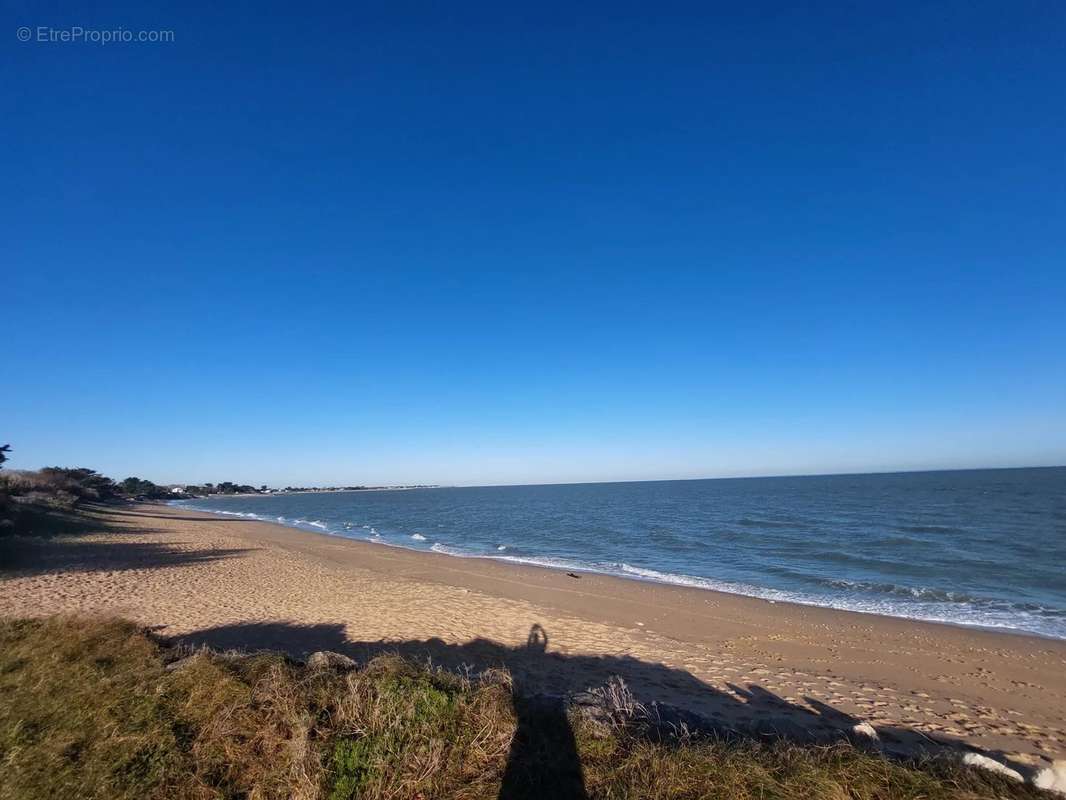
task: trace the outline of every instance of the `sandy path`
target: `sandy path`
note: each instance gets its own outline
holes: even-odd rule
[[[602,684],[612,674],[622,675],[643,702],[656,700],[686,707],[738,727],[770,721],[780,731],[796,724],[808,730],[851,726],[857,719],[870,720],[888,740],[910,745],[926,736],[953,738],[1008,755],[1015,762],[1035,764],[1066,754],[1066,643],[806,607],[598,576],[568,577],[562,572],[413,552],[310,534],[264,523],[211,517],[154,504],[94,513],[89,533],[50,540],[0,539],[0,615],[36,615],[65,612],[122,614],[169,634],[222,646],[277,647],[300,653],[318,649],[339,650],[362,656],[394,648],[454,665],[507,664],[532,690],[569,691]]]

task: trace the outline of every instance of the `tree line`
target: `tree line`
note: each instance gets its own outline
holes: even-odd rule
[[[11,451],[10,445],[0,445],[0,527],[10,527],[21,511],[33,509],[72,510],[81,504],[89,502],[111,502],[121,500],[168,499],[219,494],[255,493],[267,490],[265,484],[259,488],[230,481],[187,486],[180,492],[134,475],[117,481],[92,469],[81,467],[45,467],[38,470],[4,470],[3,465]]]

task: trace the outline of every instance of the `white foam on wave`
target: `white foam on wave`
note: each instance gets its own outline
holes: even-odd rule
[[[1016,630],[1061,639],[1066,637],[1066,625],[1017,609],[990,609],[959,601],[911,602],[901,599],[868,597],[859,595],[809,594],[669,573],[621,564],[622,571],[625,575],[652,581],[701,588],[773,601],[788,602],[802,605],[970,627]]]
[[[923,621],[975,627],[1017,630],[1060,639],[1066,638],[1066,624],[1014,609],[998,612],[959,603],[919,603],[852,596],[816,595],[656,570],[623,563],[593,564],[562,558],[489,555],[484,557],[514,563],[616,576],[722,592],[776,602],[783,602]]]
[[[622,562],[617,565],[621,574],[655,582],[706,589],[731,593],[763,597],[763,599],[784,600],[789,600],[788,593],[776,590],[764,590],[759,587],[745,584],[721,581],[681,574],[664,572],[652,569],[635,566]],[[752,594],[755,592],[765,592],[766,596]]]
[[[504,545],[498,545],[496,549],[498,550],[496,551],[506,551],[508,546]]]
[[[247,512],[227,511],[222,510],[218,511],[211,511],[208,513],[213,513],[244,518],[263,520],[267,518],[251,512]]]
[[[473,555],[452,547],[437,542],[432,545],[430,549],[434,552],[459,557],[472,557]]]
[[[417,541],[426,541],[426,537],[419,533],[413,533],[410,538]]]
[[[546,556],[542,557],[534,556],[492,555],[478,555],[477,557],[487,558],[512,563],[556,569],[603,574],[610,574],[609,570],[577,560]]]

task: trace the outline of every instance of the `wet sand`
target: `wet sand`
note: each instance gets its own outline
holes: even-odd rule
[[[155,629],[159,634],[221,647],[282,648],[299,655],[318,649],[338,650],[361,658],[392,649],[454,667],[506,665],[529,691],[571,692],[601,685],[612,675],[622,676],[641,703],[664,702],[717,720],[725,727],[826,732],[869,721],[889,746],[904,749],[936,741],[959,741],[1008,757],[1017,765],[1040,765],[1066,754],[1066,642],[767,601],[709,591],[586,574],[574,578],[561,571],[411,551],[304,532],[262,522],[219,517],[153,504],[92,511],[85,533],[45,540],[28,537],[0,539],[0,614],[29,616],[66,612],[125,615]]]

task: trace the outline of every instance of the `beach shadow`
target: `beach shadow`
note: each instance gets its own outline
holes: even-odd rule
[[[23,538],[0,540],[0,573],[9,576],[31,576],[49,573],[94,572],[107,572],[182,567],[242,556],[251,550],[246,548],[219,548],[183,550],[170,544],[146,542],[99,542],[56,539]]]
[[[183,549],[176,542],[159,542],[99,541],[88,537],[102,535],[122,537],[157,533],[160,529],[116,524],[116,517],[143,516],[102,504],[87,504],[74,511],[59,511],[30,506],[20,509],[13,535],[0,536],[0,576],[33,576],[47,573],[102,572],[179,567],[243,556],[253,548],[235,548]]]
[[[164,642],[204,646],[220,651],[238,650],[247,652],[264,651],[279,651],[301,660],[313,652],[323,650],[337,652],[359,660],[369,660],[365,650],[361,654],[356,651],[356,643],[347,640],[344,624],[319,624],[303,625],[280,622],[253,622],[215,627],[173,637],[160,636]]]
[[[116,525],[106,517],[113,511],[111,507],[96,503],[79,506],[76,510],[64,510],[52,509],[30,504],[14,504],[13,523],[9,528],[0,528],[0,540],[13,537],[33,537],[47,539],[63,536],[76,536],[97,533],[115,533],[124,532],[128,530]]]
[[[663,741],[683,732],[726,738],[748,738],[763,741],[785,740],[803,744],[824,744],[847,741],[864,748],[878,745],[853,730],[861,720],[814,698],[805,698],[805,705],[791,702],[758,684],[711,686],[684,670],[623,655],[566,655],[550,651],[548,633],[535,623],[524,646],[508,646],[481,637],[457,645],[437,639],[397,641],[353,641],[347,638],[345,624],[296,625],[283,621],[222,626],[175,637],[175,641],[225,650],[280,650],[300,659],[317,650],[335,651],[364,664],[377,655],[396,654],[446,670],[473,673],[502,667],[510,672],[513,682],[513,702],[518,723],[501,785],[500,798],[586,798],[580,763],[567,707],[605,708],[620,718],[637,720],[640,735]],[[886,755],[912,757],[968,748],[952,738],[936,738],[902,727],[877,724],[876,730]]]

